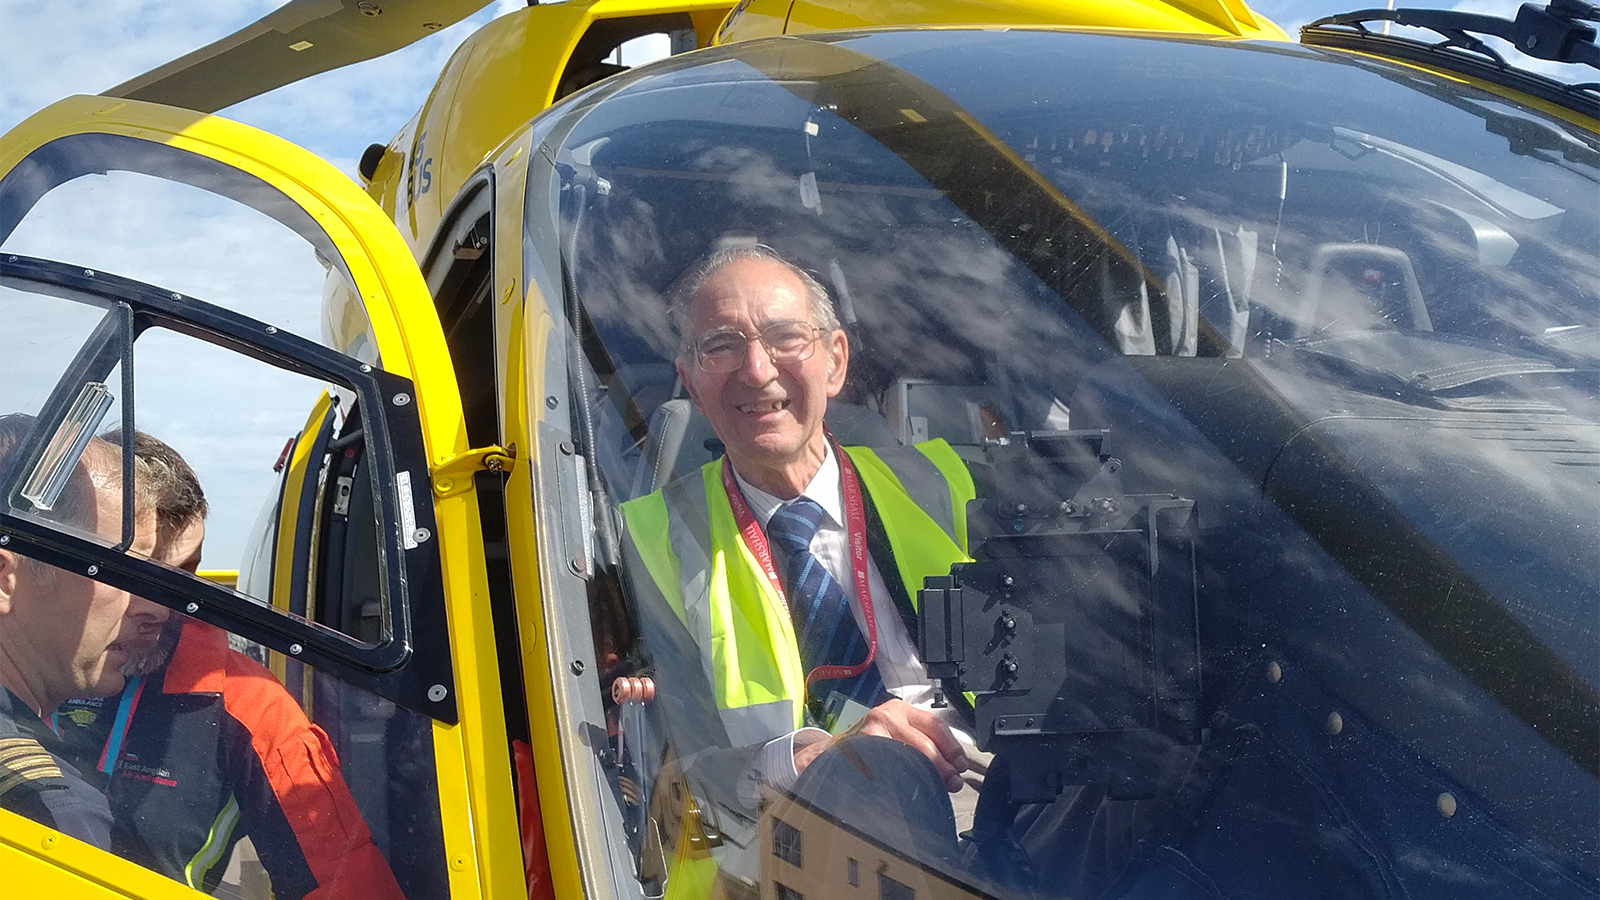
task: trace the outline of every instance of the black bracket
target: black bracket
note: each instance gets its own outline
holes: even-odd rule
[[[1600,7],[1583,0],[1553,0],[1548,6],[1540,7],[1530,3],[1521,5],[1514,20],[1479,14],[1437,9],[1370,9],[1327,17],[1312,23],[1308,29],[1336,26],[1351,27],[1368,34],[1367,23],[1381,21],[1431,30],[1444,36],[1447,40],[1433,46],[1439,48],[1458,47],[1488,56],[1501,65],[1508,65],[1502,56],[1478,40],[1478,35],[1498,37],[1512,44],[1520,52],[1535,58],[1600,68],[1600,45],[1595,44],[1596,28],[1587,22],[1600,21]]]

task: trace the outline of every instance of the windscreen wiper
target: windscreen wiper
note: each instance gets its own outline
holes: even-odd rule
[[[1301,29],[1301,41],[1305,44],[1371,51],[1443,67],[1501,83],[1568,106],[1592,116],[1600,112],[1600,82],[1566,84],[1513,66],[1502,54],[1481,40],[1484,36],[1503,39],[1521,53],[1532,58],[1600,68],[1600,44],[1596,41],[1600,7],[1589,0],[1552,0],[1547,6],[1523,3],[1514,19],[1443,9],[1366,9],[1322,18]],[[1382,22],[1430,30],[1444,38],[1433,43],[1396,37],[1370,29],[1368,24]]]
[[[1587,22],[1600,22],[1600,7],[1585,0],[1553,0],[1548,6],[1541,8],[1533,4],[1522,4],[1514,21],[1487,15],[1440,9],[1370,9],[1326,17],[1311,24],[1310,28],[1332,25],[1352,26],[1364,32],[1368,22],[1386,21],[1405,26],[1430,29],[1446,37],[1440,47],[1459,47],[1487,55],[1505,65],[1504,58],[1480,41],[1475,35],[1499,37],[1511,43],[1522,53],[1540,59],[1600,67],[1600,45],[1595,44],[1596,28]]]

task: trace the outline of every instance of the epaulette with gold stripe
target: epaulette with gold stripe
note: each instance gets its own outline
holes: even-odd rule
[[[58,780],[64,777],[54,759],[37,740],[26,737],[0,738],[0,797],[19,786],[53,779]]]

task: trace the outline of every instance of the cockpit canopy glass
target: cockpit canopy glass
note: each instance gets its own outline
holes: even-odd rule
[[[594,469],[595,567],[588,600],[608,710],[618,827],[636,893],[721,881],[769,896],[844,896],[873,865],[880,892],[1100,896],[1204,883],[1231,895],[1370,896],[1458,879],[1462,895],[1492,897],[1540,883],[1556,894],[1597,886],[1600,647],[1595,523],[1600,520],[1600,138],[1572,121],[1411,67],[1312,49],[1044,32],[936,31],[774,40],[671,61],[580,94],[539,124],[556,174],[573,357],[574,432]],[[699,363],[670,306],[685,273],[716,249],[768,245],[824,287],[848,343],[848,374],[825,419],[856,468],[882,523],[895,519],[869,470],[880,462],[916,500],[899,459],[921,455],[949,486],[957,567],[918,572],[892,533],[870,551],[875,566],[905,582],[875,602],[889,694],[933,712],[962,734],[996,834],[970,786],[955,796],[955,829],[915,822],[911,808],[773,776],[768,744],[805,724],[840,724],[803,690],[745,667],[759,643],[783,670],[795,628],[774,592],[741,600],[736,583],[755,562],[732,529],[719,458],[726,446],[680,378]],[[756,702],[792,701],[794,713],[752,725]],[[628,678],[654,681],[648,703]]]

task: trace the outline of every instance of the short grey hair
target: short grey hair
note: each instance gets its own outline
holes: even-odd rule
[[[209,511],[208,504],[196,473],[177,451],[166,443],[143,431],[135,431],[132,444],[136,474],[135,503],[141,513],[155,511],[162,537],[174,536],[193,523],[204,521]],[[124,446],[123,432],[118,428],[103,433],[100,437],[115,446]]]
[[[687,270],[669,293],[671,322],[679,340],[679,358],[685,358],[692,343],[690,310],[694,299],[712,275],[725,266],[743,260],[765,261],[775,263],[790,271],[804,286],[810,314],[814,324],[829,333],[840,330],[841,325],[827,291],[813,276],[768,245],[757,243],[744,243],[719,248],[703,258]]]

